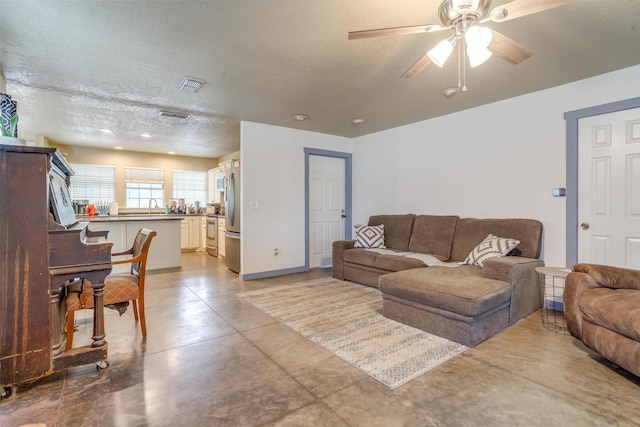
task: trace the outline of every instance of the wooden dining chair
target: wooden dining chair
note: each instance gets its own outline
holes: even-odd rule
[[[127,251],[111,254],[115,256],[131,255],[131,258],[111,261],[113,265],[132,263],[129,273],[115,273],[107,276],[104,285],[104,306],[115,305],[131,301],[135,320],[139,320],[143,337],[147,337],[144,301],[144,290],[147,259],[151,241],[158,232],[143,227],[135,237],[132,247]],[[68,289],[66,300],[66,329],[67,333],[66,350],[71,350],[73,343],[75,311],[83,309],[90,309],[94,307],[93,287],[86,281],[81,281],[78,286]]]

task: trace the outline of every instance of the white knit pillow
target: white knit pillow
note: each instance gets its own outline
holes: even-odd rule
[[[519,240],[508,238],[502,238],[489,234],[483,241],[472,250],[462,264],[476,265],[482,267],[484,262],[488,259],[492,258],[505,256],[515,248],[520,242]]]
[[[384,225],[372,226],[355,225],[356,239],[354,246],[360,248],[387,248],[384,244]]]

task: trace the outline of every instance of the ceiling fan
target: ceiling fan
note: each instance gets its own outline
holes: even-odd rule
[[[491,0],[444,0],[439,7],[438,12],[442,25],[432,24],[377,29],[349,32],[348,40],[395,35],[400,35],[448,30],[453,30],[453,34],[442,40],[431,49],[403,74],[400,78],[410,78],[419,74],[433,62],[441,68],[457,44],[458,50],[458,88],[446,88],[443,92],[448,98],[461,90],[466,91],[465,77],[467,61],[464,56],[465,49],[471,68],[480,65],[488,60],[493,54],[512,64],[518,64],[531,56],[533,52],[506,36],[492,29],[478,25],[489,21],[502,22],[550,9],[574,1],[572,0],[515,0],[495,8],[489,12]]]

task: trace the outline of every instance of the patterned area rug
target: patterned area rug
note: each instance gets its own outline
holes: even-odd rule
[[[305,337],[376,379],[393,390],[468,349],[468,347],[386,318],[382,314],[382,297],[377,289],[329,278],[241,293],[240,297]]]

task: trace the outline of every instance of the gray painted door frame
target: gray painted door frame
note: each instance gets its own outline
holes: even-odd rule
[[[343,152],[333,151],[304,147],[305,163],[305,240],[305,270],[309,270],[310,260],[309,252],[310,248],[310,242],[309,238],[310,234],[309,225],[310,214],[309,209],[310,204],[309,193],[309,155],[340,158],[345,160],[345,239],[351,239],[352,221],[352,154]]]
[[[578,255],[578,154],[578,121],[582,118],[611,113],[640,107],[640,97],[629,99],[567,112],[564,115],[566,123],[566,185],[567,185],[566,196],[566,267],[570,267],[577,263]]]

